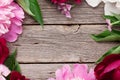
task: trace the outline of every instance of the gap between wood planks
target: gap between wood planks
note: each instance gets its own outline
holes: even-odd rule
[[[117,42],[97,43],[90,38],[90,34],[95,33],[99,33],[105,29],[104,25],[45,25],[45,26],[44,30],[40,29],[40,26],[38,25],[26,25],[28,26],[24,26],[24,30],[22,35],[19,37],[18,41],[14,43],[10,43],[9,46],[11,53],[17,46],[18,50],[18,55],[17,60],[21,63],[27,64],[33,63],[38,64],[38,63],[42,64],[46,64],[51,63],[49,64],[62,63],[93,63],[103,54],[108,50],[114,46],[117,45]],[[106,47],[103,47],[104,46]]]

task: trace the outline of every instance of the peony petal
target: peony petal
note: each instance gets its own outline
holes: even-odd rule
[[[10,32],[13,32],[17,34],[21,34],[22,32],[22,26],[17,26],[16,24],[12,24]]]
[[[56,80],[69,80],[72,76],[71,69],[69,65],[64,65],[62,69],[58,69],[56,72]]]
[[[0,80],[7,80],[2,76],[0,75]]]
[[[12,0],[0,0],[0,7],[8,5],[12,3],[14,1]]]
[[[120,65],[120,60],[118,60],[110,64],[106,67],[104,71],[101,75],[101,76],[106,73],[111,71],[119,67]]]
[[[104,7],[105,13],[105,15],[112,15],[112,13],[120,14],[120,10],[115,6],[115,4],[107,2],[105,4],[105,9]]]
[[[94,69],[90,69],[88,76],[86,80],[96,80],[96,78],[94,74]]]
[[[18,36],[15,32],[10,32],[12,31],[9,32],[4,35],[3,34],[3,39],[4,37],[7,41],[12,42],[16,41]]]
[[[120,67],[118,67],[114,72],[113,76],[113,80],[120,80]]]
[[[3,76],[7,77],[10,73],[10,70],[5,66],[1,64],[0,65],[0,72]]]
[[[75,64],[74,67],[73,71],[74,77],[78,77],[82,78],[86,80],[87,78],[87,76],[88,72],[87,74],[88,70],[88,66],[85,64]]]
[[[25,19],[24,12],[21,7],[20,8],[18,4],[17,6],[17,4],[13,2],[11,5],[12,5],[17,8],[14,10],[13,11],[17,19],[22,20],[24,17]]]
[[[97,7],[100,3],[102,0],[86,0],[86,1],[89,5],[93,7]]]

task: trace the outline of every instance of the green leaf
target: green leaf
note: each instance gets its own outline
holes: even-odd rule
[[[29,15],[34,16],[34,15],[31,11],[29,7],[30,7],[30,3],[29,0],[16,0],[19,5],[23,8],[25,12],[27,12]]]
[[[19,65],[16,59],[17,50],[15,50],[7,59],[4,64],[12,71],[16,71],[21,72],[20,66]]]
[[[110,19],[112,26],[119,26],[120,24],[120,15],[118,14],[114,14],[113,12],[113,16],[109,15],[105,15],[104,18],[106,19]]]
[[[116,30],[108,31],[110,30],[106,30],[101,33],[96,35],[97,34],[92,34],[91,38],[92,36],[92,40],[93,39],[96,41],[100,42],[103,41],[120,41],[120,31]]]
[[[120,52],[120,46],[117,46],[112,48],[103,55],[101,55],[103,56],[99,58],[96,63],[98,63],[102,61],[105,57],[111,54],[119,54]]]
[[[37,0],[29,0],[30,2],[30,9],[35,16],[33,16],[36,21],[41,24],[42,28],[43,27],[43,23],[44,24],[41,10]]]
[[[120,19],[120,14],[118,14],[112,13],[114,17],[118,19],[119,21]]]
[[[41,24],[42,28],[44,24],[44,23],[41,10],[37,0],[16,0],[21,7],[30,15],[40,24]]]
[[[118,20],[115,16],[105,15],[104,17],[105,19],[109,19],[113,22],[118,21]]]

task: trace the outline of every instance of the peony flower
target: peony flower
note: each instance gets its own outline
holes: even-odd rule
[[[24,13],[22,9],[15,3],[14,4],[13,0],[0,0],[0,37],[5,38],[7,41],[12,42],[14,42],[17,38],[19,33],[20,35],[22,32],[22,20],[24,17]]]
[[[102,2],[106,3],[105,4],[105,9],[104,7],[105,13],[105,15],[112,15],[112,13],[120,14],[120,0],[86,0],[89,5],[93,7],[99,6],[98,5]]]
[[[62,69],[58,69],[56,72],[56,78],[55,79],[53,78],[47,79],[50,80],[96,80],[94,75],[94,71],[91,69],[88,73],[88,69],[87,65],[83,64],[75,64],[72,70],[71,69],[69,65],[62,66],[64,67]]]
[[[10,70],[5,66],[1,64],[0,65],[0,80],[7,80],[3,77],[7,77],[10,73]]]
[[[62,3],[58,5],[58,11],[59,9],[62,13],[63,14],[68,18],[71,18],[70,9],[71,11],[72,5],[63,3]]]
[[[112,54],[110,55],[106,57],[105,57],[103,61],[97,65],[94,71],[95,71],[95,73],[97,80],[120,80],[120,54]]]
[[[64,14],[67,18],[71,18],[70,9],[71,11],[72,5],[73,4],[69,4],[67,3],[71,0],[52,0],[50,1],[57,5],[58,9],[59,10],[60,10],[62,14]],[[81,3],[81,0],[73,0],[74,2],[74,3],[78,4]]]
[[[6,45],[6,40],[2,38],[0,38],[0,64],[3,64],[6,59],[9,55],[9,50],[7,46]]]
[[[30,79],[26,79],[25,76],[21,75],[20,73],[16,71],[12,71],[10,75],[10,80],[28,80]]]

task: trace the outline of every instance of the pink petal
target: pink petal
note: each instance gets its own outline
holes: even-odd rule
[[[112,25],[110,19],[106,19],[106,21],[108,25],[108,30],[111,31],[112,31],[112,27],[111,29]]]
[[[120,67],[118,67],[115,71],[113,75],[113,80],[120,80]]]
[[[86,80],[87,76],[88,72],[87,74],[88,70],[88,66],[85,64],[75,64],[74,67],[73,71],[74,77],[78,77],[82,78]]]
[[[17,4],[13,2],[12,5],[17,8],[12,12],[14,12],[17,19],[22,20],[24,17],[25,19],[24,12],[21,7],[20,8],[18,4],[17,6]]]
[[[14,1],[12,0],[0,0],[0,7],[8,5],[12,3]]]
[[[0,80],[7,80],[2,76],[0,76]]]
[[[5,66],[1,64],[0,65],[0,74],[1,74],[6,77],[10,74],[10,70]]]
[[[16,34],[21,34],[22,32],[22,26],[18,26],[14,24],[13,25],[12,23],[10,32],[14,32]]]
[[[7,41],[12,42],[16,41],[18,37],[19,36],[15,33],[10,31],[11,32],[9,32],[4,35],[3,34],[3,39],[4,37]]]
[[[110,64],[106,67],[104,71],[101,75],[102,77],[102,75],[115,69],[120,66],[120,60],[118,60]]]
[[[56,80],[69,80],[72,76],[71,70],[69,65],[64,65],[62,69],[58,69],[56,72]]]
[[[94,74],[94,69],[90,69],[89,73],[87,78],[89,78],[86,80],[90,79],[88,80],[96,80],[96,78]]]

